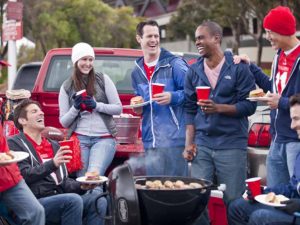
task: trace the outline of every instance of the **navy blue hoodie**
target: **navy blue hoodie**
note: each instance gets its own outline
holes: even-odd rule
[[[285,88],[282,90],[281,97],[279,101],[278,109],[271,110],[270,117],[271,115],[271,124],[270,133],[271,131],[273,141],[278,143],[299,142],[297,132],[290,127],[291,123],[289,101],[289,97],[297,93],[300,93],[300,57],[299,55],[295,62],[289,79],[286,84]],[[254,75],[257,85],[264,90],[264,92],[278,93],[275,83],[277,71],[277,66],[281,49],[275,55],[272,67],[271,77],[269,77],[263,73],[263,72],[260,68],[253,64],[250,65],[250,70]]]
[[[202,57],[194,64],[191,67],[186,76],[185,85],[185,96],[186,100],[185,107],[185,116],[187,125],[195,125],[195,143],[198,145],[202,145],[214,149],[247,149],[248,129],[248,116],[252,115],[256,109],[256,103],[248,101],[246,98],[249,96],[249,92],[255,88],[255,80],[249,69],[249,66],[243,63],[235,65],[233,62],[233,58],[231,52],[225,52],[225,61],[223,65],[215,88],[213,89],[204,71],[204,58]],[[211,88],[210,98],[217,104],[226,104],[235,105],[238,113],[234,116],[229,116],[221,113],[205,114],[197,104],[196,89],[197,86],[210,86]]]

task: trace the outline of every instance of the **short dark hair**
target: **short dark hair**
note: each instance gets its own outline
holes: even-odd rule
[[[197,27],[203,26],[207,27],[209,31],[210,35],[215,36],[219,36],[220,38],[220,44],[222,41],[223,35],[223,31],[221,26],[217,23],[216,22],[207,20],[208,21],[204,21]]]
[[[24,99],[18,104],[14,110],[14,123],[18,130],[23,131],[23,127],[18,121],[19,118],[23,118],[27,119],[27,113],[26,109],[28,105],[34,104],[41,108],[40,104],[36,101],[29,99]]]
[[[300,93],[296,93],[298,94],[293,95],[289,98],[289,102],[290,106],[291,107],[297,104],[299,104],[300,106]]]
[[[143,35],[143,30],[144,26],[148,25],[153,26],[154,26],[158,27],[159,30],[159,27],[159,26],[157,22],[153,20],[150,20],[148,21],[141,22],[137,25],[136,30],[136,34],[140,36],[141,38]]]

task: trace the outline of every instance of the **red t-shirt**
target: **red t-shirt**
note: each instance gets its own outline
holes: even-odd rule
[[[42,140],[41,144],[37,144],[31,137],[26,134],[25,135],[29,141],[30,141],[37,153],[41,162],[43,163],[53,159],[54,157],[54,152],[51,144],[46,138],[42,137]],[[55,172],[53,172],[49,175],[51,175],[57,185],[62,181],[60,179],[59,182],[57,176]]]
[[[54,156],[54,154],[51,143],[46,139],[47,138],[42,137],[42,141],[41,144],[37,144],[29,135],[25,134],[25,135],[30,142],[31,143],[38,154],[40,158],[40,160],[45,159],[52,159]]]
[[[279,94],[281,94],[287,83],[290,77],[292,69],[296,60],[300,53],[300,45],[290,52],[287,56],[284,52],[285,51],[281,51],[279,58],[278,65],[278,69],[275,80],[277,88]]]
[[[151,78],[155,69],[155,66],[149,66],[151,67],[147,66],[144,62],[144,67],[146,74],[148,80],[150,81]]]

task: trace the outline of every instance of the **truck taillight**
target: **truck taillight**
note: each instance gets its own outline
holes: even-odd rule
[[[270,131],[269,133],[270,128],[270,124],[258,123],[254,123],[251,127],[249,133],[248,141],[248,145],[254,147],[268,147],[270,146],[271,138]]]

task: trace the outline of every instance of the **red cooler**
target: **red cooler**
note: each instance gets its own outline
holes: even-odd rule
[[[223,192],[221,191],[216,190],[212,190],[208,205],[209,216],[211,221],[211,225],[228,225],[227,218],[226,207],[223,201]]]

